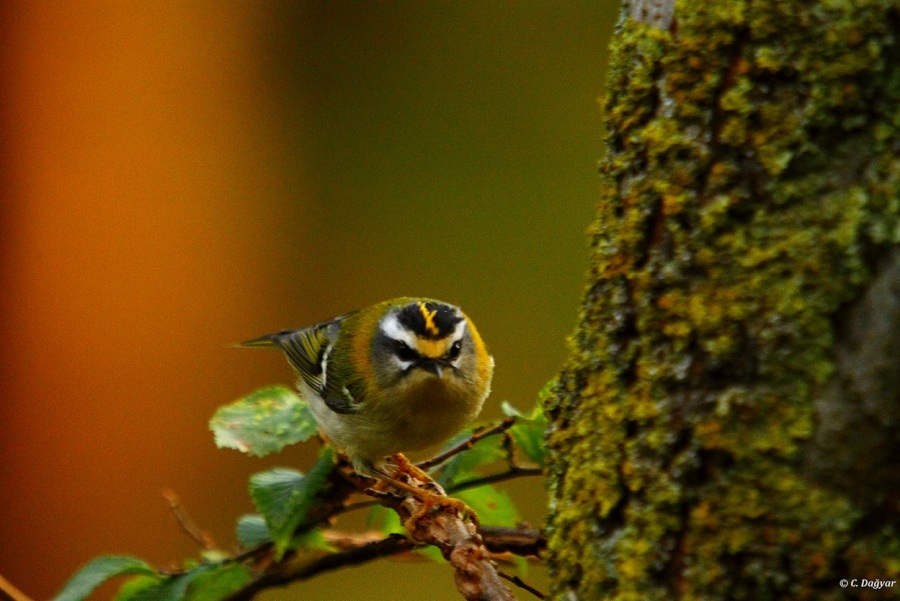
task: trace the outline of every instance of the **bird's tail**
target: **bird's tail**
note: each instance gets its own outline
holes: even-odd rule
[[[278,333],[274,334],[270,334],[257,338],[234,344],[233,346],[241,348],[280,348],[278,340],[282,335],[284,333]]]

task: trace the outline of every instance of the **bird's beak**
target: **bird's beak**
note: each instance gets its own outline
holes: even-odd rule
[[[430,360],[423,363],[422,366],[425,370],[435,374],[438,378],[442,377],[444,366],[438,361],[434,360]]]

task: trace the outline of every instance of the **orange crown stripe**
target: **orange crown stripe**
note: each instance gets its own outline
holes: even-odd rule
[[[426,303],[420,301],[419,306],[425,321],[425,330],[430,334],[434,336],[438,336],[440,332],[434,323],[434,318],[437,312],[437,309],[430,311],[428,311]]]

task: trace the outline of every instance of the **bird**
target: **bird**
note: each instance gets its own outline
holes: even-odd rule
[[[491,388],[494,361],[473,322],[458,306],[428,298],[401,297],[383,302],[299,329],[282,331],[243,342],[238,346],[280,348],[298,376],[297,387],[326,439],[347,456],[356,474],[377,478],[396,484],[397,470],[409,465],[401,454],[438,445],[455,435],[479,414]]]

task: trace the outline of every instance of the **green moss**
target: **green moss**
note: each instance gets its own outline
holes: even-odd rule
[[[677,35],[626,19],[615,37],[605,110],[609,134],[597,217],[591,228],[592,269],[569,362],[545,405],[553,421],[549,437],[552,496],[548,554],[556,598],[605,599],[692,599],[843,598],[836,581],[842,577],[900,578],[896,531],[862,534],[856,530],[861,517],[845,497],[805,481],[799,470],[799,449],[813,432],[813,387],[831,377],[832,319],[840,306],[856,297],[869,276],[869,261],[882,248],[900,243],[900,165],[893,151],[900,125],[900,64],[893,26],[899,15],[888,1],[797,2],[724,0],[711,4],[683,2],[676,9]]]

